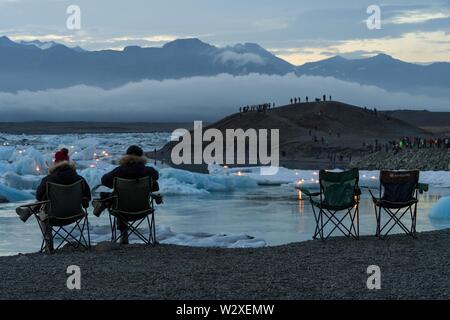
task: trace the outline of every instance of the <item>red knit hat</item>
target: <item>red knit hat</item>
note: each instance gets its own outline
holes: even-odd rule
[[[69,153],[68,149],[64,148],[59,151],[56,152],[54,157],[55,159],[55,161],[53,162],[57,163],[65,161],[69,161]]]

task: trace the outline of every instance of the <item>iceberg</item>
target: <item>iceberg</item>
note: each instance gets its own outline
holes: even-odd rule
[[[442,197],[438,202],[434,204],[430,211],[429,215],[430,219],[445,220],[450,220],[450,197]]]
[[[48,169],[48,163],[51,163],[51,157],[44,157],[39,151],[32,147],[31,147],[26,150],[20,153],[20,155],[14,155],[18,159],[14,163],[14,170],[16,174],[23,175],[41,175],[46,173]]]
[[[22,176],[17,174],[13,172],[7,172],[3,177],[5,184],[10,187],[15,189],[22,190],[33,190],[37,189],[38,186],[42,177],[41,176],[27,175]]]
[[[24,191],[19,190],[0,184],[0,198],[5,199],[9,202],[17,202],[29,200],[33,199],[34,197],[31,193]]]
[[[216,175],[195,173],[178,169],[168,168],[160,169],[160,190],[162,194],[207,194],[213,192],[223,192],[246,188],[252,188],[257,187],[257,181],[256,181],[250,177],[241,176]]]
[[[16,149],[15,147],[11,146],[0,146],[0,161],[6,161],[10,160]]]

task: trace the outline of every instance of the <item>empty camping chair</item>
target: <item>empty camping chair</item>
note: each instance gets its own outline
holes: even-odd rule
[[[416,237],[416,223],[417,213],[418,193],[422,193],[428,191],[428,185],[419,183],[419,177],[420,173],[418,170],[408,171],[392,171],[382,170],[380,173],[380,178],[379,197],[375,197],[373,193],[369,190],[372,196],[375,207],[375,212],[377,223],[376,234],[380,239],[386,237],[392,230],[396,226],[400,227],[405,233],[413,237]],[[409,216],[411,220],[411,224],[408,228],[402,220],[402,219]],[[387,213],[387,219],[382,225],[382,213]]]
[[[358,184],[359,180],[359,173],[358,168],[343,172],[332,172],[321,170],[319,176],[320,192],[312,192],[304,188],[297,188],[303,193],[308,196],[312,205],[316,226],[313,238],[316,239],[319,235],[322,240],[327,239],[337,230],[347,237],[359,238],[359,200],[361,192]],[[323,232],[328,225],[328,233]]]
[[[44,251],[46,238],[53,243],[55,239],[60,239],[59,243],[54,250],[56,250],[66,243],[75,248],[83,247],[89,250],[90,246],[90,235],[87,208],[89,204],[89,200],[83,197],[83,184],[81,180],[71,185],[61,185],[48,182],[46,186],[46,198],[48,200],[24,206],[30,208],[38,221],[43,237],[41,248],[41,252]],[[87,240],[84,233],[87,232]]]
[[[113,195],[110,199],[94,200],[97,201],[111,201],[113,198],[113,204],[108,208],[111,228],[112,232],[112,242],[118,242],[124,235],[117,235],[117,224],[119,219],[127,226],[126,231],[128,236],[134,234],[146,244],[156,244],[154,209],[154,199],[159,196],[151,194],[152,179],[148,177],[130,180],[118,178],[114,179]],[[140,226],[147,221],[148,233],[147,237],[139,229]]]

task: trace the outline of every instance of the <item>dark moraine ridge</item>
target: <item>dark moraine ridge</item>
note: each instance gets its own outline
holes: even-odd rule
[[[223,133],[228,129],[280,129],[280,164],[285,167],[299,169],[330,169],[330,155],[334,155],[338,158],[337,167],[345,167],[350,163],[350,158],[355,159],[367,155],[368,151],[368,145],[382,144],[392,140],[397,140],[406,136],[413,136],[430,137],[431,133],[416,126],[382,113],[336,101],[322,101],[282,106],[262,112],[235,113],[207,127],[219,129]],[[151,152],[147,156],[158,159],[163,158],[169,162],[171,151],[176,142],[170,142],[163,149],[156,153]],[[191,166],[190,170],[196,170],[195,166]],[[338,161],[341,155],[342,161]],[[226,163],[231,166],[234,164]]]
[[[417,240],[403,235],[397,235],[381,241],[373,237],[363,237],[358,241],[341,238],[333,238],[327,242],[315,241],[254,249],[229,249],[197,248],[162,245],[151,247],[136,245],[109,251],[74,252],[70,251],[60,252],[53,255],[33,254],[0,258],[0,299],[450,299],[450,251],[447,246],[450,241],[450,230],[420,233]],[[69,291],[66,287],[66,268],[70,265],[79,265],[82,273],[82,290]],[[381,290],[369,291],[366,286],[367,268],[371,265],[377,265],[381,268],[382,278]]]

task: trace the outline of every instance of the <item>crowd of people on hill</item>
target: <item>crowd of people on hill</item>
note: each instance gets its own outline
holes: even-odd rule
[[[392,150],[397,151],[405,149],[412,149],[417,148],[415,149],[432,148],[450,148],[450,144],[449,137],[443,138],[432,138],[410,137],[405,137],[397,141],[391,141],[390,144]]]
[[[264,104],[251,105],[243,106],[239,107],[239,112],[242,113],[251,112],[255,111],[260,112],[272,109],[276,107],[275,103],[262,103]],[[302,101],[301,97],[292,97],[294,98],[290,98],[290,104],[298,104],[302,103]],[[324,94],[322,98],[316,98],[315,100],[316,102],[327,101],[327,96]],[[309,102],[309,98],[310,97],[306,96],[304,101],[307,103]],[[330,94],[328,101],[332,101],[332,97]]]
[[[269,110],[273,108],[275,108],[275,103],[262,103],[264,104],[251,105],[243,106],[239,108],[239,112],[242,113],[250,112],[255,111],[261,112],[264,111]]]
[[[446,148],[450,148],[450,138],[434,138],[412,137],[404,137],[398,140],[394,140],[381,144],[376,139],[374,144],[368,144],[363,141],[363,147],[367,149],[369,153],[373,153],[383,151],[387,152],[392,151],[396,153],[402,150],[411,149],[415,149]]]
[[[301,97],[294,97],[290,99],[290,104],[298,104],[302,103],[302,101]],[[317,102],[321,102],[321,101],[325,102],[327,98],[327,97],[325,94],[321,97],[323,98],[315,98],[316,103]],[[310,97],[306,96],[304,101],[307,103],[309,102],[309,98]],[[329,99],[329,101],[332,101],[332,97],[330,94]]]

